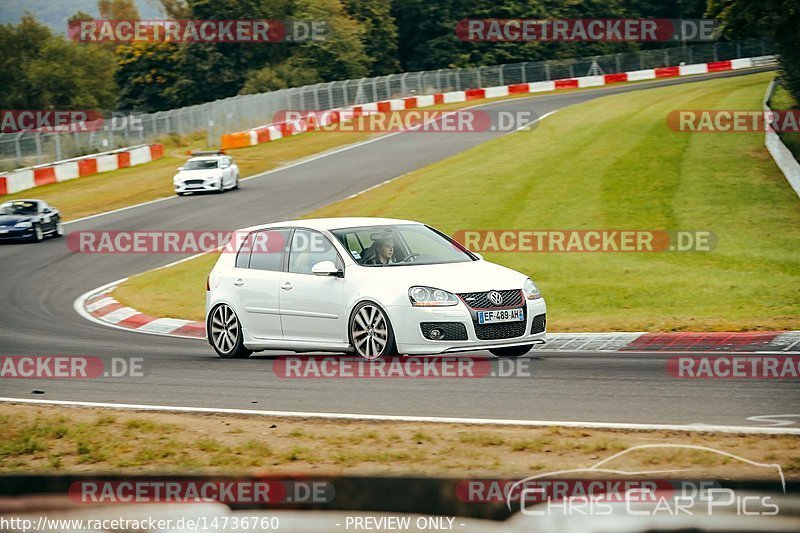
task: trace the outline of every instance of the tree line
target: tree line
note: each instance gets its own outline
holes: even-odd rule
[[[672,43],[556,42],[463,42],[453,30],[460,19],[473,18],[699,18],[712,16],[722,21],[723,37],[733,39],[762,36],[773,39],[781,53],[785,80],[795,97],[800,97],[800,48],[794,43],[800,29],[800,4],[794,0],[664,0],[447,0],[175,0],[159,0],[166,18],[179,20],[232,19],[325,20],[329,31],[325,40],[290,43],[178,43],[174,42],[82,43],[71,41],[36,20],[35,14],[27,13],[18,24],[0,25],[0,75],[5,87],[0,93],[0,109],[120,109],[150,112],[202,103],[239,94],[250,94],[328,81],[383,75],[396,72],[464,67],[636,51],[648,47],[677,45]],[[97,0],[100,19],[131,20],[140,18],[133,0]],[[78,11],[69,21],[89,20],[97,17]]]

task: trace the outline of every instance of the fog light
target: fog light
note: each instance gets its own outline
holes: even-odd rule
[[[440,339],[443,335],[442,331],[439,329],[432,329],[429,334],[430,338],[434,340],[436,340]]]

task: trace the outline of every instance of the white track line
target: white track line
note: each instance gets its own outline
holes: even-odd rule
[[[319,418],[323,419],[442,423],[459,424],[520,426],[537,427],[562,427],[596,429],[618,429],[638,431],[651,431],[655,430],[701,432],[761,434],[781,434],[800,435],[800,428],[788,428],[704,425],[613,423],[603,422],[542,421],[526,420],[440,417],[393,415],[378,415],[334,413],[278,411],[240,409],[128,404],[51,400],[24,399],[0,397],[0,402],[45,405],[58,405],[62,406],[104,408],[126,410],[218,414],[251,415],[290,418]]]

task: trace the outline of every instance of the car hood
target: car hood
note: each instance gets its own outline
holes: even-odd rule
[[[418,265],[383,267],[352,267],[367,270],[366,275],[386,279],[388,283],[396,284],[401,283],[406,284],[410,287],[416,285],[427,286],[442,289],[453,293],[476,292],[495,290],[521,289],[527,276],[514,270],[487,261],[483,260],[458,263],[454,263],[435,265]]]
[[[187,170],[179,171],[175,176],[176,179],[193,179],[215,177],[220,174],[221,170],[219,169],[198,169],[194,170]]]
[[[32,221],[36,218],[29,215],[0,215],[0,225],[7,226],[16,224],[22,222]]]

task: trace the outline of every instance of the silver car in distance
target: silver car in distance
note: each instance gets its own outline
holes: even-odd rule
[[[533,281],[524,274],[482,259],[443,233],[418,222],[378,218],[332,218],[283,222],[251,227],[234,232],[231,242],[208,276],[206,299],[207,339],[221,358],[242,358],[263,350],[354,352],[367,360],[397,354],[418,355],[487,350],[499,357],[520,357],[545,340],[546,304]]]

